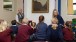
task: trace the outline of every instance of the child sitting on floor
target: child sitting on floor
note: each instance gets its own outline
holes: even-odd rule
[[[66,22],[64,25],[63,31],[64,39],[66,42],[73,42],[73,33],[71,28],[69,24],[69,22]]]
[[[18,31],[18,26],[16,24],[16,20],[12,20],[11,22],[12,26],[10,27],[12,31],[11,35],[12,39],[13,40],[14,40],[16,35]]]

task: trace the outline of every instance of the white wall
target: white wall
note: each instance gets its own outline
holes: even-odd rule
[[[76,15],[67,15],[67,0],[61,0],[61,14],[65,21],[72,21],[73,18],[76,18]]]
[[[52,14],[52,12],[55,7],[55,1],[53,0],[49,0],[49,13],[32,13],[32,0],[25,0],[24,3],[24,11],[25,17],[26,17],[30,20],[32,20],[36,22],[37,24],[38,22],[38,18],[40,15],[44,15],[45,17],[45,23],[50,24],[51,24]]]
[[[58,11],[58,0],[56,0],[56,8]]]

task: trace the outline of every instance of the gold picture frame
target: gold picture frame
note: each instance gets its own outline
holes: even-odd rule
[[[32,13],[49,13],[49,0],[32,0]]]
[[[12,7],[13,3],[12,0],[3,0],[3,7],[5,10],[12,11]]]

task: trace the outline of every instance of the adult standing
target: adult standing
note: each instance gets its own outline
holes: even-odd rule
[[[58,25],[62,26],[60,27],[62,28],[58,28],[62,30],[63,29],[64,21],[62,17],[62,16],[59,15],[57,9],[54,9],[53,12],[53,18],[57,18],[58,20]],[[62,32],[59,34],[63,35]],[[63,39],[62,40],[63,42]]]
[[[58,13],[57,9],[54,9],[53,12],[53,17],[56,17],[58,20],[58,24],[64,25],[64,20],[63,19]]]
[[[17,15],[16,16],[16,20],[18,24],[21,24],[22,22],[23,17],[24,19],[24,12],[23,14],[22,9],[19,9]]]

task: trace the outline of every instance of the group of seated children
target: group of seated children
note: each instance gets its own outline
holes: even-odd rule
[[[66,22],[66,23],[65,22],[63,26],[58,24],[58,19],[54,17],[54,18],[53,17],[51,22],[53,23],[49,25],[48,27],[46,23],[44,23],[44,16],[41,16],[39,17],[39,23],[36,25],[36,23],[35,22],[31,22],[31,21],[30,22],[28,20],[27,18],[25,18],[22,20],[22,24],[18,26],[17,27],[16,20],[11,21],[12,26],[8,26],[8,23],[5,20],[0,20],[0,42],[46,42],[47,40],[48,42],[64,42],[65,41],[65,42],[73,42],[74,36],[71,25],[69,22]],[[29,23],[28,22],[29,22]],[[32,37],[31,36],[32,36]],[[30,38],[31,37],[31,38]]]

